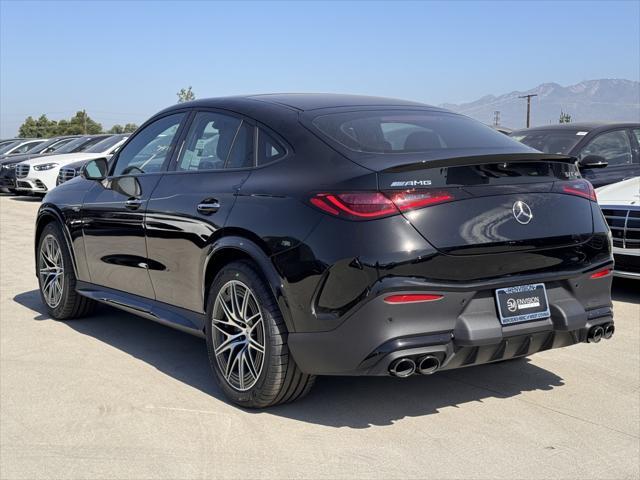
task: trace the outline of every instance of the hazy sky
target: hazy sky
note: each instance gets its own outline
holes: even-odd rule
[[[597,78],[640,79],[640,1],[544,2],[317,2],[237,2],[233,3],[152,1],[134,2],[33,2],[0,0],[0,137],[13,136],[26,116],[45,113],[52,119],[67,118],[82,107],[108,129],[115,123],[140,122],[176,100],[175,92],[190,84],[198,97],[282,91],[346,92],[407,98],[432,103],[472,101],[484,95],[527,89],[551,81],[566,85]]]

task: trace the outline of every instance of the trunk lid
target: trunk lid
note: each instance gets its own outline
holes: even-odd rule
[[[469,157],[425,162],[415,161],[394,165],[379,172],[379,188],[384,191],[415,189],[439,190],[452,195],[456,200],[406,212],[404,216],[419,233],[437,249],[450,255],[468,255],[532,250],[538,248],[553,248],[583,243],[593,235],[592,205],[589,199],[566,190],[565,186],[580,178],[577,168],[570,157],[551,156],[540,154]]]

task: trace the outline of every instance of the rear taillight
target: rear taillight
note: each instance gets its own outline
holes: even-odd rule
[[[454,196],[451,192],[439,190],[408,190],[406,191],[371,192],[325,193],[316,194],[310,199],[310,203],[316,207],[332,215],[357,220],[363,220],[379,218],[454,200]]]
[[[584,179],[579,179],[566,182],[560,182],[556,183],[554,190],[559,193],[574,195],[583,197],[593,201],[597,201],[595,190],[590,182]]]

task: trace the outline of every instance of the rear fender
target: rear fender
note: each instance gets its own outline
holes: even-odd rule
[[[206,279],[206,273],[208,265],[219,255],[224,251],[234,250],[238,251],[247,256],[256,263],[264,279],[269,286],[280,309],[289,332],[294,332],[294,327],[289,308],[289,304],[284,289],[283,280],[277,272],[270,258],[259,245],[245,237],[235,236],[225,236],[216,241],[212,246],[211,250],[205,261],[203,279]],[[204,290],[207,282],[203,282],[203,297],[206,302],[207,294]],[[204,306],[206,312],[206,304]]]

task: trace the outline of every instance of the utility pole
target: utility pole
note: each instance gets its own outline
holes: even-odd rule
[[[539,95],[535,94],[526,94],[528,95],[519,96],[519,98],[526,98],[527,100],[527,105],[526,124],[526,128],[530,128],[530,120],[531,102],[531,98]]]
[[[500,111],[495,111],[493,112],[494,114],[493,125],[497,127],[498,126],[500,125]]]

